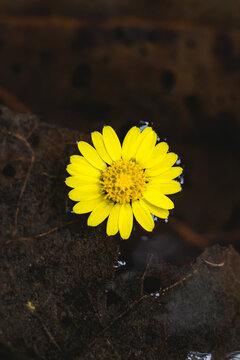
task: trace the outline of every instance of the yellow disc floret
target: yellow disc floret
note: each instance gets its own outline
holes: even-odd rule
[[[142,197],[142,193],[143,193],[146,187],[147,178],[144,170],[141,166],[134,161],[121,159],[117,161],[112,165],[108,167],[103,171],[102,176],[102,184],[103,190],[105,194],[105,198],[121,204],[129,202],[132,200],[136,200]]]

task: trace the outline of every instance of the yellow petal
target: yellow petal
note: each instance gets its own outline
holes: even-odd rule
[[[109,126],[105,126],[103,129],[103,138],[106,149],[111,158],[115,161],[120,159],[121,157],[121,145],[118,137],[113,128]]]
[[[82,175],[74,175],[76,176],[71,176],[67,178],[66,178],[65,182],[67,186],[74,188],[83,186],[89,184],[100,184],[100,179],[94,177]]]
[[[166,155],[169,148],[168,144],[165,142],[159,142],[155,147],[151,155],[151,158],[147,160],[149,161],[143,163],[144,167],[145,168],[149,168],[154,166],[158,163],[162,161],[162,160],[165,156]]]
[[[172,152],[167,153],[166,155],[161,161],[158,165],[164,167],[172,167],[176,162],[178,158],[178,155]]]
[[[137,147],[136,151],[140,145],[145,138],[148,134],[153,132],[153,131],[152,127],[147,126],[147,128],[146,126],[140,134],[138,140]]]
[[[119,230],[118,226],[119,220],[119,214],[121,206],[120,204],[115,204],[112,208],[111,210],[108,218],[106,231],[108,236],[110,236],[115,235],[118,231]]]
[[[159,207],[166,209],[173,209],[174,207],[174,205],[172,201],[166,196],[157,190],[155,189],[149,188],[144,192],[143,197],[152,204]]]
[[[96,131],[91,133],[91,136],[93,144],[101,158],[103,159],[103,161],[111,165],[112,164],[112,160],[107,152],[103,139],[103,135],[99,132]]]
[[[169,214],[169,211],[165,209],[161,208],[158,207],[150,203],[144,199],[141,200],[146,204],[146,205],[151,213],[152,214],[160,218],[164,219],[168,218]]]
[[[132,230],[133,224],[133,214],[132,209],[129,203],[124,203],[126,204],[122,204],[121,207],[119,214],[119,222],[118,227],[119,225],[119,231],[122,238],[123,239],[128,239],[130,236]]]
[[[142,164],[145,160],[145,162],[150,158],[155,146],[157,140],[157,136],[156,132],[152,131],[146,135],[140,144],[137,150],[136,155],[136,161],[140,164]]]
[[[158,163],[153,167],[146,169],[146,174],[150,176],[156,176],[161,174],[168,170],[168,169],[174,165],[178,158],[178,155],[173,153],[167,153],[165,157]]]
[[[162,193],[166,195],[173,194],[178,192],[181,191],[181,186],[179,182],[172,180],[171,180],[164,183],[159,183],[155,181],[155,182],[150,181],[148,185],[149,188],[151,188],[151,187],[156,189]]]
[[[103,170],[106,166],[106,165],[98,154],[96,150],[89,144],[88,143],[83,141],[79,141],[78,144],[78,146],[79,150],[88,162],[92,165],[101,170]]]
[[[99,197],[91,200],[78,202],[73,208],[73,212],[77,214],[82,214],[90,212],[96,207],[97,207],[100,202],[102,201],[103,197],[101,196]]]
[[[99,185],[93,184],[89,185],[86,185],[81,187],[75,188],[68,193],[69,198],[74,201],[82,201],[91,200],[97,198],[102,195],[100,189]]]
[[[96,226],[103,222],[106,219],[110,212],[114,204],[112,201],[109,201],[104,199],[91,213],[88,218],[87,224],[89,225],[87,226]]]
[[[143,140],[147,134],[153,131],[152,127],[146,126],[148,127],[145,127],[141,133],[141,140]]]
[[[135,127],[134,127],[129,130],[129,131],[126,136],[126,142],[124,138],[124,151],[122,155],[124,159],[135,159],[136,153],[140,145],[147,135],[153,131],[151,127],[147,127],[141,132],[139,128]]]
[[[71,156],[70,157],[70,163],[73,164],[77,165],[78,164],[82,164],[86,163],[86,160],[83,156],[79,155],[73,155]],[[89,166],[90,164],[87,161],[87,163]]]
[[[137,148],[139,145],[138,138],[139,140],[140,133],[141,133],[139,128],[135,126],[128,131],[124,139],[122,147],[122,158],[126,160],[128,160],[134,157],[136,153],[137,149]]]
[[[88,162],[86,160],[83,156],[75,155],[74,155],[70,157],[71,165],[70,163],[67,167],[67,172],[71,175],[84,174],[84,173],[88,175],[89,176],[96,176],[100,177],[101,175],[101,171],[97,169],[97,168],[93,166]]]
[[[171,180],[176,178],[181,175],[181,174],[183,170],[181,167],[173,167],[169,169],[167,169],[160,175],[152,178],[152,180],[156,181],[154,180],[156,179],[159,183],[162,182],[166,182],[167,180]]]
[[[147,231],[152,231],[154,227],[154,221],[150,212],[142,200],[136,200],[132,202],[132,205],[133,213],[138,223]]]
[[[90,176],[96,178],[100,178],[101,174],[101,172],[100,171],[89,164],[89,166],[70,164],[69,164],[66,169],[69,174],[73,176],[78,176],[85,175]]]

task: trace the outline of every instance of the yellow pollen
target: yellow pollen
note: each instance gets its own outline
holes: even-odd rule
[[[108,167],[103,171],[102,176],[102,184],[103,190],[105,194],[105,198],[121,204],[128,202],[132,200],[136,200],[142,197],[142,194],[145,189],[147,180],[144,169],[134,161],[122,160],[122,159],[117,161],[112,165]]]

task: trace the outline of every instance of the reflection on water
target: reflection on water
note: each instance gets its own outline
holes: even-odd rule
[[[232,352],[226,355],[226,360],[240,360],[240,351],[236,351]]]
[[[171,263],[177,265],[187,264],[194,260],[201,252],[199,249],[186,243],[183,239],[176,234],[172,233],[169,228],[167,229],[168,224],[163,222],[157,221],[156,226],[157,227],[156,232],[147,234],[138,227],[136,231],[133,231],[132,237],[127,241],[120,241],[120,252],[118,261],[122,262],[116,266],[126,270],[144,270],[147,264],[149,254],[152,254],[154,258],[160,261],[170,262]],[[165,225],[165,229],[161,228]]]
[[[191,351],[187,356],[186,360],[214,360],[214,357],[209,353],[203,353]],[[225,358],[227,360],[240,360],[240,353],[239,351],[235,351],[226,355]]]
[[[212,355],[209,353],[203,353],[191,351],[187,356],[186,360],[213,360]]]

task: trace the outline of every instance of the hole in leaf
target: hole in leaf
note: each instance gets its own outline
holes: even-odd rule
[[[15,176],[16,172],[15,168],[10,164],[6,164],[4,168],[3,169],[2,173],[7,177],[11,177]]]
[[[144,291],[149,294],[154,292],[159,291],[160,287],[160,280],[159,278],[151,277],[146,277],[144,281]]]

